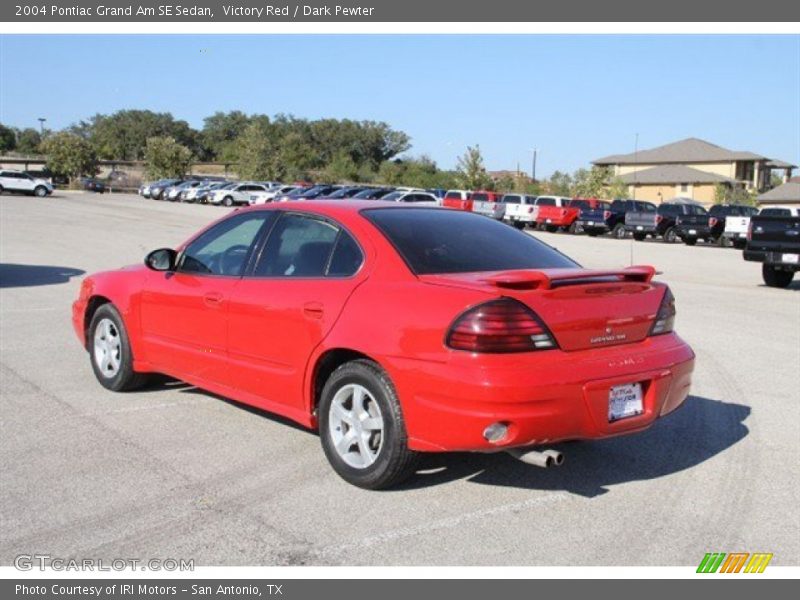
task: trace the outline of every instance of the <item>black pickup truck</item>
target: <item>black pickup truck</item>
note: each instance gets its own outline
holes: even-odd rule
[[[636,211],[647,211],[655,215],[656,206],[649,202],[626,199],[617,199],[612,201],[610,206],[591,210],[582,210],[577,221],[579,227],[590,236],[596,236],[610,231],[615,238],[622,239],[626,237],[625,218],[626,213]]]
[[[693,215],[680,216],[676,222],[676,233],[686,245],[694,246],[700,238],[709,243],[725,243],[723,235],[726,223],[726,216],[749,216],[752,211],[751,207],[739,205],[713,205],[707,213],[703,211]]]
[[[655,238],[662,237],[665,242],[672,243],[678,240],[675,227],[677,219],[682,216],[707,215],[705,209],[698,205],[687,203],[661,203],[654,212],[652,209],[630,211],[625,214],[625,230],[631,232],[635,240],[642,241],[648,236]]]
[[[765,285],[772,287],[785,288],[792,282],[795,272],[800,270],[800,208],[790,208],[781,214],[771,209],[763,209],[759,215],[751,217],[747,243],[743,253],[744,261],[762,262],[762,275]]]

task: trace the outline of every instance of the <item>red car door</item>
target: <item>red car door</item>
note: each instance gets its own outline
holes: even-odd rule
[[[146,358],[156,369],[180,378],[205,381],[225,385],[229,385],[226,352],[229,304],[232,292],[241,281],[241,277],[259,234],[275,216],[273,211],[258,211],[236,215],[203,232],[186,246],[179,257],[176,272],[151,273],[141,296],[140,313],[142,336]]]
[[[247,401],[267,409],[277,404],[302,412],[303,378],[310,355],[331,329],[351,293],[365,277],[362,268],[364,253],[351,235],[338,225],[320,217],[285,212],[275,223],[253,269],[234,290],[230,302],[230,323],[228,345],[231,383]]]

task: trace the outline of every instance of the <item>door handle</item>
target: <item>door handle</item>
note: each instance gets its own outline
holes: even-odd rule
[[[318,302],[308,302],[304,304],[303,309],[304,315],[309,318],[322,319],[324,312],[324,308],[322,303]]]
[[[218,307],[222,304],[223,300],[223,295],[218,292],[211,292],[204,294],[203,298],[205,304],[211,307]]]

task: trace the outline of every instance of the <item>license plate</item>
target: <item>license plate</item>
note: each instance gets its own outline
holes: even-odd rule
[[[641,383],[631,383],[612,387],[609,392],[609,401],[608,420],[611,422],[641,414],[643,411],[642,388]]]
[[[691,229],[687,232],[692,235],[696,235],[697,231],[695,229]]]
[[[782,254],[782,263],[798,264],[800,261],[800,254]]]
[[[548,218],[547,220],[546,218],[546,223],[550,224],[552,221],[552,220]]]
[[[643,230],[643,226],[636,226],[636,230],[641,231]]]
[[[741,232],[737,235],[741,238],[746,238],[746,232]]]
[[[588,221],[587,225],[589,226],[593,226],[594,225],[594,221]]]

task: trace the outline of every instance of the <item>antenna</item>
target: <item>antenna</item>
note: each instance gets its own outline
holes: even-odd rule
[[[639,134],[637,131],[635,134],[634,161],[634,165],[633,178],[634,183],[633,188],[633,200],[636,200],[637,179],[638,167],[638,148]],[[634,262],[634,240],[631,236],[630,243],[630,266],[633,266]]]

